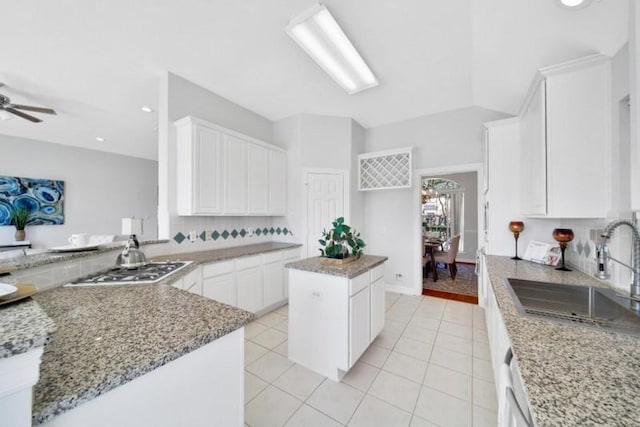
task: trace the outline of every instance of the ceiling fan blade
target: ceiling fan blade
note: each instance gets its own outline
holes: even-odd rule
[[[13,108],[28,111],[43,113],[56,115],[56,113],[53,109],[47,108],[30,106],[15,104],[11,104],[9,108]]]
[[[36,123],[42,122],[42,120],[33,116],[27,114],[9,107],[4,107],[3,109],[8,112],[33,122]]]

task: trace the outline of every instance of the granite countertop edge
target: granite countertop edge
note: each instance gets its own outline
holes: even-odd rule
[[[169,352],[160,357],[140,365],[129,366],[126,371],[113,376],[107,376],[97,383],[77,392],[65,393],[61,398],[34,411],[33,419],[36,424],[47,422],[62,413],[71,410],[81,404],[96,398],[105,393],[136,378],[154,370],[172,361],[244,326],[254,319],[255,315],[235,307],[231,307],[239,313],[233,318],[232,323],[219,328],[210,330],[206,333],[186,343],[178,350]],[[203,264],[293,248],[301,247],[302,244],[275,242],[257,244],[210,250],[172,254],[154,257],[153,261],[178,260],[193,262],[173,275],[149,287],[158,287],[169,286]],[[212,300],[214,304],[226,305]],[[123,288],[134,285],[122,285]],[[112,289],[117,291],[117,287]]]
[[[31,350],[44,346],[51,338],[56,329],[56,325],[53,321],[31,296],[23,300],[10,303],[6,306],[0,308],[0,330],[6,331],[13,331],[6,334],[9,336],[3,336],[0,346],[0,360],[6,358],[17,355],[26,353]],[[16,282],[12,277],[2,277],[3,283],[15,284]],[[17,330],[12,330],[11,325],[20,324],[21,328]]]
[[[0,359],[27,352],[32,349],[44,346],[49,340],[56,328],[55,324],[31,297],[23,301],[19,301],[0,309],[0,326],[3,326],[3,317],[7,323],[19,322],[28,326],[20,331],[17,336],[12,336],[0,343]],[[170,284],[178,280],[197,268],[199,265],[275,251],[298,247],[303,245],[292,243],[271,242],[211,250],[166,255],[152,258],[156,260],[165,260],[169,258],[178,258],[192,262],[193,263],[158,284]],[[28,268],[54,262],[58,262],[74,258],[86,257],[100,253],[121,249],[122,248],[107,248],[94,251],[71,253],[37,265],[30,265]],[[10,275],[2,278],[3,282],[11,284],[17,283]],[[167,242],[164,240],[146,241],[140,244],[151,244]]]
[[[561,323],[519,314],[504,281],[508,277],[586,286],[611,287],[605,283],[578,271],[561,272],[552,267],[535,264],[525,261],[514,261],[506,257],[487,255],[487,266],[491,285],[510,340],[514,357],[518,365],[536,426],[575,425],[628,425],[640,422],[640,413],[637,396],[640,396],[640,337]]]
[[[110,378],[78,394],[66,396],[61,400],[55,402],[55,404],[49,405],[32,414],[34,425],[38,425],[47,422],[59,415],[75,408],[102,395],[143,375],[150,372],[210,343],[245,326],[256,318],[254,314],[249,315],[239,320],[235,323],[225,328],[219,328],[195,339],[187,343],[180,349],[176,351],[168,353],[163,357],[154,360],[149,363],[142,366],[133,366],[126,372],[120,375]]]
[[[358,259],[342,265],[326,265],[322,264],[323,257],[312,257],[292,262],[285,264],[285,268],[341,277],[352,279],[381,264],[388,260],[387,256],[363,255]]]

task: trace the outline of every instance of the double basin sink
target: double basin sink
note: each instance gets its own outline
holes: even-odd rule
[[[521,314],[608,331],[640,336],[640,313],[634,310],[634,303],[630,299],[617,295],[613,289],[596,287],[561,284],[509,278],[505,280],[509,292],[518,310]]]

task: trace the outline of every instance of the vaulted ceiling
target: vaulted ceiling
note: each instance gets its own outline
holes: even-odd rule
[[[355,95],[347,95],[284,32],[287,21],[316,2],[312,0],[108,0],[58,0],[53,2],[0,0],[3,36],[0,45],[0,82],[7,84],[0,92],[11,97],[13,102],[53,107],[58,111],[58,116],[41,116],[46,121],[36,125],[18,118],[0,122],[0,133],[153,159],[157,158],[157,116],[140,111],[142,104],[157,109],[159,80],[166,69],[274,121],[300,112],[352,117],[366,128],[415,117],[474,105],[516,114],[536,69],[592,53],[614,54],[626,43],[628,5],[626,0],[601,0],[582,10],[571,11],[558,7],[555,0],[405,0],[383,1],[357,0],[325,0],[325,4],[360,51],[380,81],[380,86]],[[107,139],[103,142],[95,141],[97,136]]]

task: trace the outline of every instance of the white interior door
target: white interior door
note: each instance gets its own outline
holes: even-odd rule
[[[340,172],[332,173],[322,173],[308,172],[306,175],[307,197],[307,257],[319,256],[319,241],[323,229],[330,229],[332,220],[345,215],[344,175]]]

